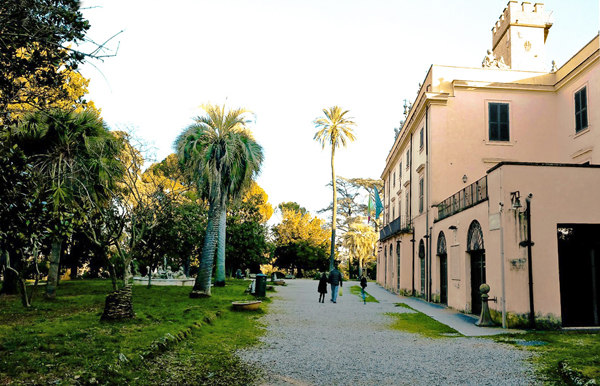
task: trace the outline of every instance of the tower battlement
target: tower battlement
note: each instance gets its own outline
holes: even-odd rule
[[[514,0],[508,2],[507,6],[492,29],[493,37],[493,48],[495,48],[498,43],[511,25],[520,25],[528,27],[533,27],[549,29],[552,24],[552,12],[545,12],[545,7],[543,3],[536,3],[532,5],[530,2],[524,2],[521,4]]]
[[[515,69],[533,71],[545,71],[545,44],[548,33],[552,25],[552,12],[546,12],[543,2],[533,4],[525,1],[520,4],[516,1],[510,0],[492,30],[492,50],[496,58],[502,58],[508,67]]]

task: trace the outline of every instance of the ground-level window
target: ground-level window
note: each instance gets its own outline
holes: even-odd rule
[[[576,133],[588,127],[587,110],[587,102],[586,87],[584,87],[575,93],[575,109],[576,129]]]
[[[423,240],[421,238],[419,245],[419,251],[420,267],[421,281],[420,279],[421,285],[420,284],[421,289],[421,294],[424,295],[425,293],[425,248]]]
[[[489,141],[510,141],[509,126],[509,103],[489,103],[489,113],[488,117],[489,125]]]

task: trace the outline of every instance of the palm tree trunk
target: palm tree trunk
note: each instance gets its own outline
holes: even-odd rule
[[[224,205],[220,210],[219,217],[218,246],[217,247],[217,258],[215,274],[215,286],[221,287],[225,287],[225,256],[226,234],[226,209]]]
[[[46,290],[46,297],[52,299],[56,297],[56,288],[58,284],[60,257],[62,246],[62,239],[58,238],[55,238],[52,243],[51,252],[49,258],[49,270],[47,283]]]
[[[359,257],[359,263],[358,267],[359,271],[358,275],[360,279],[362,277],[363,267],[363,258],[361,257]]]
[[[219,218],[220,210],[218,203],[211,203],[209,208],[208,221],[204,242],[201,261],[198,274],[194,286],[190,294],[190,298],[207,297],[211,295],[211,283],[212,269],[218,235],[219,225]]]
[[[336,224],[337,204],[337,195],[336,178],[334,164],[335,147],[332,145],[331,161],[332,177],[333,197],[332,231],[331,240],[330,263],[329,271],[333,270],[334,266],[335,250]]]

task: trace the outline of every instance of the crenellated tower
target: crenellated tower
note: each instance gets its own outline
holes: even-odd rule
[[[547,71],[547,66],[545,62],[545,42],[552,24],[552,13],[545,11],[544,4],[524,2],[519,5],[517,1],[510,1],[492,30],[493,53],[495,58],[503,58],[505,64],[512,69],[530,71]]]

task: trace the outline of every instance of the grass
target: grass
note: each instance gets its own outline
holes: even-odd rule
[[[426,315],[415,310],[411,307],[402,303],[397,303],[396,306],[405,308],[414,312],[392,313],[387,313],[385,314],[393,318],[391,328],[405,332],[417,334],[431,338],[438,338],[447,337],[451,334],[455,336],[461,336],[457,331],[437,321]]]
[[[565,373],[569,372],[573,375],[596,380],[596,384],[600,379],[600,336],[598,332],[579,330],[577,331],[542,331],[496,336],[492,338],[498,342],[512,344],[536,353],[532,359],[539,373],[548,384],[565,384]],[[571,371],[560,371],[561,362],[566,364]],[[573,384],[572,380],[566,380],[566,384]]]
[[[111,290],[110,282],[102,280],[61,282],[55,301],[47,301],[38,296],[30,309],[23,308],[17,296],[0,297],[0,384],[38,384],[85,385],[133,384],[142,385],[180,384],[226,385],[247,384],[248,374],[255,372],[231,354],[237,349],[255,344],[262,332],[258,320],[263,310],[248,312],[231,311],[231,301],[253,300],[252,296],[243,293],[247,282],[235,280],[228,281],[226,287],[214,287],[211,299],[189,299],[190,287],[154,286],[150,288],[139,286],[133,287],[133,302],[136,319],[117,322],[100,322],[105,297]]]
[[[356,285],[350,287],[350,293],[359,296],[361,301],[362,301],[361,287]],[[366,302],[372,302],[379,303],[379,301],[367,292],[365,290],[366,296]]]

